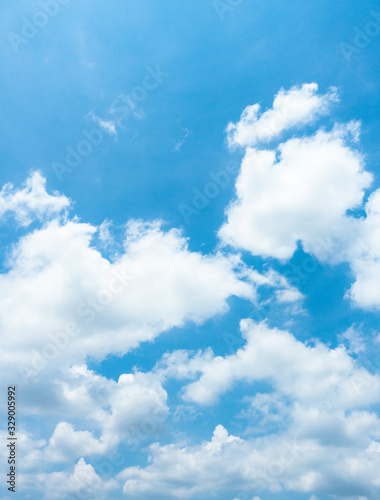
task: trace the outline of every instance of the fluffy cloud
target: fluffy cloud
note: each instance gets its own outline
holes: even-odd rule
[[[4,186],[0,193],[0,217],[10,214],[13,214],[18,223],[22,226],[27,226],[35,219],[42,221],[57,215],[69,207],[70,201],[64,196],[57,193],[49,195],[46,190],[46,181],[39,172],[34,171],[26,181],[24,189],[16,190],[13,185],[9,183]]]
[[[125,481],[123,492],[126,496],[137,498],[203,498],[211,494],[222,492],[245,492],[244,498],[268,491],[275,493],[286,491],[301,493],[317,493],[334,495],[342,498],[363,496],[375,500],[380,483],[377,472],[380,462],[380,454],[370,448],[360,450],[356,448],[336,446],[324,447],[314,440],[308,439],[295,439],[290,436],[282,435],[243,439],[231,435],[221,426],[217,426],[211,441],[191,446],[172,445],[162,446],[155,444],[150,447],[150,464],[144,468],[136,467],[129,467],[119,474],[119,478]]]
[[[366,217],[355,221],[356,236],[346,250],[347,255],[346,259],[350,262],[355,281],[347,295],[356,305],[366,309],[380,309],[380,189],[371,194],[365,206]]]
[[[67,420],[58,422],[49,439],[37,439],[21,428],[18,433],[18,449],[23,458],[19,465],[20,474],[29,474],[49,469],[60,464],[70,464],[81,458],[98,461],[102,457],[113,457],[121,441],[128,446],[129,451],[135,451],[147,442],[155,439],[162,430],[169,413],[167,402],[167,394],[161,384],[162,375],[151,372],[145,373],[137,372],[120,375],[118,382],[95,373],[83,365],[73,367],[60,375],[61,379],[40,383],[38,390],[51,402],[47,407],[39,400],[37,389],[32,385],[27,392],[23,393],[19,410],[21,414],[38,414],[42,423],[54,419]],[[3,448],[1,455],[4,465],[6,462],[6,452]],[[6,438],[5,430],[0,437]]]
[[[73,366],[62,380],[56,383],[56,406],[60,414],[87,421],[91,426],[101,431],[101,443],[104,449],[99,448],[94,444],[93,453],[104,453],[115,447],[122,440],[127,440],[131,448],[156,435],[162,429],[162,425],[169,413],[169,409],[167,405],[167,393],[162,386],[162,379],[161,374],[152,372],[144,373],[138,372],[122,374],[116,382],[96,374],[85,366]],[[81,456],[91,455],[91,453],[77,452]]]
[[[337,99],[335,90],[323,96],[317,95],[317,85],[311,84],[285,91],[281,90],[275,98],[273,107],[258,118],[258,105],[247,107],[239,123],[228,127],[229,144],[244,146],[246,150],[239,175],[236,181],[236,197],[226,209],[227,220],[220,229],[219,235],[223,244],[246,250],[257,256],[290,259],[300,243],[304,251],[316,257],[321,261],[333,264],[344,262],[349,263],[355,281],[346,296],[357,306],[367,309],[380,309],[380,299],[380,190],[373,192],[364,206],[363,199],[372,182],[373,175],[365,169],[364,157],[355,146],[360,134],[360,123],[352,121],[344,125],[335,124],[331,130],[320,129],[310,135],[291,138],[270,150],[252,147],[262,142],[277,137],[281,131],[295,125],[302,126],[315,120],[320,114],[329,112],[330,103]],[[354,214],[355,210],[364,210],[367,216],[359,217]],[[290,116],[290,120],[280,120],[280,116]],[[284,299],[292,298],[292,294],[286,293]]]
[[[241,171],[236,182],[236,200],[227,208],[227,221],[218,232],[223,242],[249,251],[253,254],[284,259],[290,258],[297,247],[297,242],[301,240],[304,250],[320,257],[332,254],[338,245],[336,241],[339,236],[345,241],[352,232],[351,227],[353,222],[346,214],[347,210],[360,206],[364,195],[364,191],[371,183],[373,175],[363,170],[363,157],[347,144],[347,128],[340,127],[330,132],[320,131],[310,137],[302,138],[293,138],[280,145],[278,150],[269,151],[248,148],[241,167]]]
[[[106,259],[90,243],[97,228],[74,220],[63,223],[54,220],[41,229],[36,230],[21,239],[10,257],[8,271],[0,276],[0,317],[4,335],[12,336],[12,345],[0,350],[0,358],[4,367],[12,362],[27,374],[49,364],[82,363],[88,355],[102,360],[109,353],[125,353],[143,342],[152,340],[162,332],[189,322],[201,323],[228,310],[228,299],[233,295],[251,300],[255,297],[253,285],[237,277],[236,270],[241,263],[236,256],[206,255],[189,251],[186,240],[177,230],[163,231],[159,224],[129,223],[124,249],[112,262]]]
[[[236,384],[266,381],[272,389],[265,393],[258,393],[248,400],[249,408],[240,418],[247,418],[252,433],[265,435],[245,439],[229,435],[224,427],[218,425],[211,441],[196,445],[173,444],[164,446],[156,444],[150,446],[149,463],[146,467],[128,467],[118,477],[125,481],[124,492],[127,496],[139,498],[190,498],[203,497],[219,491],[231,491],[231,497],[238,491],[253,495],[266,491],[276,492],[285,491],[302,493],[335,495],[342,498],[363,496],[374,500],[380,484],[377,471],[380,464],[380,420],[376,413],[368,409],[380,402],[380,378],[362,369],[341,345],[333,350],[320,343],[309,347],[287,332],[268,328],[264,323],[256,324],[243,320],[241,328],[248,344],[231,356],[214,357],[210,351],[190,359],[182,352],[167,356],[164,361],[171,375],[181,378],[202,376],[184,390],[184,398],[202,404],[212,404]]]
[[[283,278],[271,270],[262,275],[242,264],[239,256],[219,253],[205,255],[189,250],[187,241],[177,229],[164,231],[160,222],[129,221],[123,246],[114,251],[112,260],[106,259],[94,245],[94,238],[99,233],[100,245],[112,252],[114,243],[110,230],[110,223],[106,222],[98,228],[74,219],[61,221],[56,218],[21,238],[13,248],[8,260],[6,271],[0,277],[0,319],[4,335],[12,336],[12,344],[0,350],[0,360],[4,371],[8,372],[11,365],[13,377],[22,377],[22,381],[38,380],[40,372],[56,374],[58,369],[84,362],[89,355],[102,360],[109,354],[125,354],[143,342],[152,341],[161,333],[190,322],[200,324],[212,317],[227,312],[229,297],[236,296],[253,301],[257,300],[257,287],[264,286],[275,288],[279,303],[289,303],[301,300],[303,296]]]
[[[273,107],[260,115],[260,104],[250,105],[244,110],[238,123],[230,123],[227,128],[228,142],[231,147],[238,146],[253,146],[261,142],[267,142],[277,137],[285,130],[311,123],[320,116],[328,113],[331,103],[337,100],[337,93],[335,88],[331,89],[326,95],[317,95],[318,85],[314,83],[295,86],[288,90],[281,89],[274,99]]]
[[[27,491],[34,490],[39,490],[43,492],[43,498],[53,500],[75,498],[87,498],[91,497],[95,500],[102,500],[108,497],[108,494],[118,487],[118,483],[114,480],[104,480],[97,475],[93,467],[85,462],[82,457],[75,466],[72,474],[64,472],[41,473],[34,475],[24,475],[20,477],[20,488]]]
[[[103,440],[98,440],[88,431],[76,431],[73,426],[73,425],[66,422],[60,422],[56,427],[49,441],[48,446],[43,452],[44,457],[49,463],[56,462],[70,462],[80,456],[103,454],[109,451],[110,447],[110,443]]]
[[[272,271],[262,275],[243,265],[238,256],[219,253],[207,255],[190,251],[186,240],[177,229],[165,231],[160,223],[129,221],[122,247],[116,247],[107,221],[98,228],[74,218],[56,219],[60,207],[69,207],[69,200],[52,197],[56,204],[28,202],[29,212],[20,211],[21,201],[30,190],[35,198],[38,188],[32,187],[20,197],[17,193],[8,198],[7,210],[13,210],[24,222],[29,217],[54,219],[22,237],[13,247],[0,278],[0,318],[3,334],[13,340],[0,349],[1,370],[8,379],[19,380],[20,410],[24,414],[55,418],[57,423],[50,436],[42,440],[20,433],[20,445],[24,458],[20,471],[36,471],[37,467],[48,469],[53,464],[67,464],[82,458],[88,459],[113,452],[122,439],[132,450],[159,433],[168,414],[167,394],[162,384],[171,376],[158,370],[151,373],[134,372],[121,375],[117,382],[98,375],[81,364],[90,356],[103,360],[108,354],[124,354],[143,342],[155,339],[160,333],[190,322],[201,324],[211,317],[228,311],[228,299],[233,295],[252,301],[257,300],[256,291],[259,286],[273,287],[281,293],[297,293],[286,281]],[[74,480],[84,471],[92,477],[92,468],[81,460],[70,477],[61,472],[38,476],[40,480],[57,488],[57,498],[70,493],[61,486],[68,480]],[[114,258],[106,259],[94,245],[98,235],[102,248],[106,247]],[[31,186],[45,186],[45,180],[35,173]],[[44,189],[40,200],[51,200]]]
[[[224,357],[216,357],[198,365],[198,369],[201,373],[200,379],[186,387],[184,398],[203,404],[213,404],[219,397],[239,382],[267,381],[273,384],[278,392],[307,406],[316,403],[334,405],[341,409],[347,410],[380,402],[380,377],[372,375],[365,370],[356,366],[344,347],[340,346],[335,349],[330,349],[321,343],[311,346],[307,346],[298,340],[288,332],[270,328],[264,323],[254,323],[249,320],[243,320],[241,324],[243,336],[246,340],[246,345],[235,353]]]

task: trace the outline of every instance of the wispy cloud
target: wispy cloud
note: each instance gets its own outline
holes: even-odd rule
[[[113,136],[117,136],[117,131],[116,127],[118,124],[118,122],[113,120],[107,119],[103,119],[97,116],[94,112],[94,110],[91,110],[89,114],[86,116],[88,116],[102,129],[108,134]]]
[[[189,135],[189,131],[186,127],[184,130],[184,133],[181,139],[177,141],[173,140],[174,145],[173,150],[173,152],[179,152],[183,145]]]

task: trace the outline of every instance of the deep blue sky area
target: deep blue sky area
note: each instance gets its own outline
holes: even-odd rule
[[[379,160],[377,79],[379,70],[379,38],[375,38],[348,63],[339,44],[353,42],[356,27],[362,29],[371,18],[370,12],[378,7],[376,2],[316,1],[305,2],[245,1],[231,11],[225,11],[222,22],[212,1],[144,1],[138,2],[74,2],[61,7],[60,13],[15,54],[8,39],[3,36],[1,48],[2,60],[1,82],[3,99],[0,112],[3,125],[1,156],[2,163],[1,182],[20,183],[29,169],[38,168],[46,175],[50,187],[64,192],[75,201],[75,211],[84,220],[96,223],[108,218],[120,224],[131,217],[148,219],[160,217],[173,226],[183,226],[194,247],[214,245],[213,235],[223,219],[223,211],[233,192],[232,182],[189,224],[185,224],[177,205],[192,202],[194,188],[203,189],[211,171],[221,170],[232,157],[226,146],[224,130],[229,121],[236,121],[246,105],[258,102],[267,108],[280,87],[288,88],[294,84],[316,81],[324,92],[331,84],[340,88],[342,104],[337,106],[336,117],[341,120],[358,119],[363,121],[362,146],[368,156],[370,169],[375,171]],[[108,136],[78,167],[59,182],[51,167],[53,161],[64,161],[66,145],[74,147],[83,139],[82,130],[92,128],[94,123],[85,116],[92,110],[105,119],[113,101],[121,94],[127,95],[142,82],[146,66],[157,66],[169,75],[138,105],[144,113],[143,120],[129,115],[124,121],[124,128],[116,140]],[[21,15],[32,16],[37,9],[33,2],[22,1],[8,10],[1,24],[18,34],[22,26]],[[179,152],[173,152],[174,141],[180,141],[188,130],[188,136]]]

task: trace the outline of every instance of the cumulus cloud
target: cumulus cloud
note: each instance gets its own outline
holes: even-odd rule
[[[273,109],[267,111],[258,117],[258,105],[246,109],[239,123],[228,125],[228,137],[231,145],[240,145],[246,148],[239,175],[236,181],[236,197],[226,209],[226,221],[218,231],[222,244],[246,250],[256,256],[290,259],[299,246],[306,252],[329,264],[349,263],[354,283],[346,295],[354,305],[367,309],[380,309],[380,249],[378,244],[380,228],[380,190],[374,191],[364,205],[363,200],[372,183],[373,175],[365,169],[365,158],[356,146],[360,135],[360,123],[355,121],[344,124],[335,124],[331,130],[320,129],[305,136],[293,137],[270,149],[258,149],[259,143],[277,137],[282,130],[296,124],[300,127],[315,120],[322,113],[328,113],[332,102],[338,98],[335,89],[323,96],[317,94],[317,86],[313,83],[287,91],[282,90],[275,98]],[[286,115],[287,106],[293,110],[289,115],[294,118],[289,121],[275,120],[276,116]],[[290,300],[294,293],[284,293],[283,300]],[[365,212],[365,216],[354,215],[359,211]],[[273,122],[275,127],[267,126]]]
[[[346,253],[346,260],[350,262],[355,281],[347,295],[357,306],[367,309],[380,309],[380,188],[371,194],[365,206],[366,217],[355,221],[355,226],[356,234],[347,248]]]
[[[239,256],[219,252],[206,255],[189,250],[187,239],[176,229],[164,230],[161,222],[129,221],[123,241],[113,253],[113,260],[105,258],[95,244],[95,235],[99,237],[100,247],[115,245],[108,220],[98,227],[81,222],[75,217],[58,219],[59,207],[68,207],[71,203],[63,196],[57,204],[56,195],[52,199],[56,205],[28,203],[45,224],[23,236],[13,246],[0,279],[0,320],[4,336],[12,336],[12,341],[0,349],[1,370],[5,378],[19,381],[21,411],[30,415],[56,418],[55,429],[42,441],[25,433],[25,440],[20,436],[24,459],[21,469],[36,471],[36,467],[48,468],[50,464],[67,464],[82,458],[89,459],[115,451],[122,440],[136,450],[145,440],[152,439],[162,428],[169,413],[166,390],[162,386],[171,376],[169,368],[148,373],[133,372],[121,375],[117,382],[88,370],[84,363],[89,356],[101,360],[110,354],[125,354],[144,342],[153,340],[163,332],[190,323],[201,324],[211,318],[228,310],[230,297],[235,296],[252,301],[257,300],[257,288],[261,286],[273,287],[279,291],[296,293],[288,283],[271,270],[262,275],[242,264]],[[19,207],[28,192],[27,188],[21,197],[13,192],[13,207]],[[47,483],[63,479],[62,472],[44,477]],[[45,180],[36,173],[37,185],[45,185]],[[41,198],[51,200],[44,189]],[[30,191],[35,195],[38,189],[34,187]]]
[[[55,500],[71,498],[87,498],[90,496],[95,500],[102,500],[107,498],[110,493],[118,487],[118,482],[112,479],[105,480],[98,476],[92,466],[87,464],[82,457],[75,466],[72,473],[63,472],[41,473],[34,475],[24,475],[20,477],[20,488],[27,491],[34,490],[39,490],[43,492],[43,498]]]
[[[321,343],[310,347],[295,339],[290,333],[244,320],[241,328],[248,344],[232,355],[214,357],[210,351],[189,359],[184,352],[174,353],[164,360],[172,376],[200,378],[185,388],[184,398],[202,404],[212,404],[236,384],[253,384],[258,381],[268,383],[271,388],[265,393],[256,393],[249,401],[249,409],[239,418],[245,418],[251,426],[258,419],[262,427],[254,426],[254,431],[265,435],[245,439],[230,435],[222,425],[217,426],[211,441],[193,445],[174,444],[163,446],[154,443],[149,450],[150,461],[146,467],[128,467],[118,477],[125,481],[124,494],[138,498],[190,498],[203,497],[219,491],[260,493],[285,491],[302,493],[332,495],[346,499],[347,494],[375,498],[379,485],[377,470],[380,464],[380,420],[377,414],[369,409],[380,402],[380,377],[369,373],[358,365],[342,345],[332,349]],[[281,424],[273,433],[272,423]]]
[[[13,345],[1,348],[0,358],[4,366],[12,362],[21,369],[35,371],[32,364],[67,363],[81,363],[90,355],[102,360],[108,354],[126,353],[145,341],[151,341],[161,333],[189,322],[201,323],[228,310],[228,299],[233,295],[251,300],[255,297],[252,285],[238,278],[235,272],[240,260],[235,256],[205,255],[189,251],[186,239],[176,230],[164,231],[158,224],[129,223],[123,252],[112,262],[106,259],[90,244],[97,227],[74,220],[62,223],[56,220],[20,239],[10,258],[8,271],[0,276],[0,297],[4,298],[0,307],[0,316],[4,335],[12,335]]]
[[[43,221],[59,215],[64,210],[70,206],[70,200],[64,196],[57,193],[48,194],[46,190],[46,180],[37,170],[30,174],[25,183],[25,187],[21,189],[15,189],[11,183],[4,185],[0,193],[0,218],[11,214],[21,226],[29,226],[33,220]]]
[[[260,115],[260,105],[256,104],[246,107],[238,123],[229,123],[227,130],[229,147],[240,146],[244,147],[253,146],[262,142],[268,142],[277,137],[284,131],[296,127],[302,126],[313,122],[320,116],[328,113],[332,103],[338,99],[337,94],[337,90],[333,87],[327,94],[321,95],[318,94],[318,85],[315,83],[311,83],[300,86],[295,86],[288,90],[281,89],[275,97],[272,108],[264,112]]]
[[[17,449],[23,458],[22,463],[19,463],[21,470],[35,469],[39,459],[41,456],[41,451],[47,444],[45,439],[37,439],[30,433],[21,428],[17,431]],[[0,471],[5,476],[9,471],[9,469],[7,470],[8,451],[5,445],[1,451],[0,449]],[[1,430],[0,435],[2,442],[6,443],[7,439],[9,436],[8,432]]]
[[[300,303],[304,295],[273,269],[260,273],[243,265],[240,256],[220,252],[207,255],[191,251],[185,237],[177,229],[165,230],[160,222],[129,221],[124,240],[111,259],[104,257],[94,243],[96,234],[103,248],[115,247],[109,221],[97,226],[57,216],[71,205],[68,199],[58,194],[48,195],[42,175],[34,173],[21,191],[7,184],[0,195],[0,214],[12,214],[22,226],[37,218],[46,225],[22,237],[15,245],[0,279],[0,322],[4,336],[13,340],[0,348],[1,375],[30,385],[19,384],[21,408],[29,414],[56,418],[55,428],[45,440],[20,431],[19,435],[23,458],[19,485],[32,491],[45,485],[44,498],[67,498],[80,492],[102,500],[120,484],[100,478],[90,464],[93,456],[107,455],[123,441],[130,449],[156,437],[170,414],[165,384],[172,379],[185,381],[181,394],[195,416],[204,406],[216,404],[238,385],[252,388],[258,382],[264,382],[267,392],[250,391],[238,418],[248,422],[244,438],[229,434],[223,426],[217,426],[211,439],[200,444],[150,445],[148,466],[126,468],[119,476],[127,496],[145,498],[194,498],[230,490],[232,499],[242,490],[255,500],[262,491],[286,491],[346,497],[352,495],[374,498],[379,486],[380,419],[373,409],[380,401],[380,377],[365,370],[350,354],[361,354],[366,348],[352,327],[339,338],[350,346],[331,348],[321,343],[311,345],[298,341],[291,333],[247,320],[240,323],[244,344],[236,353],[216,357],[211,349],[198,352],[177,351],[165,354],[151,373],[124,373],[116,381],[94,373],[84,363],[89,356],[101,360],[110,354],[122,355],[175,327],[202,323],[228,310],[231,296],[256,302],[258,287],[274,288],[272,299],[282,305]],[[380,191],[373,192],[365,206],[367,216],[359,218],[348,214],[349,209],[362,208],[363,197],[373,178],[364,168],[364,158],[354,147],[359,128],[356,122],[287,141],[272,151],[254,149],[255,145],[278,137],[283,131],[310,123],[327,111],[336,97],[335,89],[323,96],[317,94],[317,87],[313,84],[279,92],[271,109],[260,116],[258,107],[247,108],[238,124],[228,126],[230,144],[248,147],[236,185],[237,199],[227,208],[227,221],[219,232],[222,241],[260,256],[290,259],[300,242],[305,251],[328,263],[349,262],[355,282],[347,294],[354,304],[367,308],[380,307],[380,256],[379,237]],[[37,467],[77,462],[73,472],[36,473]]]
[[[342,129],[335,129],[330,132],[321,130],[309,137],[301,138],[293,138],[280,145],[276,151],[260,150],[248,148],[241,167],[241,171],[236,182],[236,200],[226,209],[227,221],[218,232],[223,242],[249,251],[253,254],[284,259],[289,259],[297,248],[297,242],[301,240],[304,250],[320,257],[332,254],[338,245],[336,241],[339,236],[345,240],[353,234],[352,230],[353,220],[345,215],[347,210],[360,206],[364,195],[364,190],[370,186],[373,176],[364,170],[363,157],[347,143],[346,131]]]
[[[200,498],[220,492],[244,492],[257,495],[267,491],[274,493],[285,491],[301,493],[319,492],[347,499],[347,494],[375,498],[379,485],[377,470],[380,464],[380,453],[371,451],[339,446],[325,447],[311,439],[295,439],[290,436],[282,435],[243,439],[228,434],[224,427],[217,426],[212,439],[199,445],[185,446],[176,444],[163,446],[157,444],[150,446],[150,463],[145,467],[128,467],[117,476],[125,481],[123,491],[126,496],[136,498]]]
[[[150,372],[144,373],[138,372],[122,374],[117,381],[99,375],[82,365],[72,367],[53,379],[40,383],[37,389],[33,384],[26,393],[21,392],[20,414],[37,414],[41,419],[59,419],[50,437],[40,440],[22,428],[18,432],[18,449],[23,458],[19,465],[20,474],[29,474],[49,469],[60,464],[70,464],[81,458],[90,460],[113,456],[122,441],[130,451],[135,451],[146,443],[156,438],[163,429],[169,413],[167,402],[167,393],[162,386],[160,374]],[[39,398],[39,393],[43,393],[44,398],[49,398],[49,405],[44,405]],[[6,449],[0,455],[3,459],[2,464],[6,464]],[[0,432],[1,438],[6,439],[6,432]]]
[[[187,386],[184,393],[185,399],[204,404],[212,404],[223,394],[240,381],[252,382],[265,380],[272,383],[280,393],[308,405],[312,405],[316,400],[320,404],[327,402],[337,406],[341,409],[350,409],[380,402],[380,377],[372,375],[365,370],[356,366],[344,347],[339,346],[335,349],[330,349],[322,343],[311,346],[305,345],[288,332],[270,328],[264,323],[254,323],[250,320],[241,321],[242,334],[246,340],[246,345],[233,354],[223,357],[209,358],[198,366],[202,376],[197,381]],[[363,382],[358,391],[357,386],[361,379]]]
[[[43,457],[48,463],[57,462],[70,462],[80,456],[103,454],[110,450],[110,443],[103,440],[96,439],[90,431],[77,431],[72,424],[65,422],[60,422],[56,427],[50,439],[47,448],[42,453]]]
[[[129,221],[123,241],[112,260],[105,258],[94,245],[94,236],[98,233],[101,246],[114,245],[108,220],[98,227],[81,222],[77,218],[61,220],[54,218],[58,209],[46,208],[46,214],[53,218],[42,227],[26,234],[14,245],[5,270],[0,276],[0,319],[4,335],[12,336],[12,344],[0,349],[0,361],[4,373],[21,378],[23,382],[33,379],[37,382],[42,371],[57,373],[58,369],[85,362],[87,357],[92,356],[99,360],[103,359],[109,354],[123,354],[175,327],[181,327],[190,322],[201,324],[216,315],[225,313],[229,309],[228,300],[233,296],[253,301],[257,301],[257,288],[261,286],[275,287],[279,303],[295,302],[302,299],[302,295],[283,278],[271,270],[262,275],[242,264],[239,256],[219,252],[206,255],[190,251],[185,237],[176,229],[164,230],[160,222]],[[58,208],[69,206],[69,199],[52,197]],[[21,197],[15,193],[13,205],[18,207],[21,203],[14,201],[27,197],[25,189]],[[45,186],[45,180],[37,173],[33,182]],[[45,190],[43,197],[51,201]],[[31,188],[33,193],[39,192],[37,188]],[[37,205],[29,203],[36,210]],[[51,205],[44,202],[43,207]]]
[[[138,372],[121,374],[117,382],[97,374],[84,365],[71,367],[62,379],[56,382],[56,406],[61,414],[84,421],[101,432],[101,442],[93,443],[93,453],[105,453],[118,445],[121,440],[127,441],[130,447],[135,447],[159,432],[169,413],[167,402],[167,391],[163,388],[161,374],[149,372],[145,373]],[[76,452],[81,456],[91,455],[91,452]]]

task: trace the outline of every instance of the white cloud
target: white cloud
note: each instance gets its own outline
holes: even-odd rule
[[[121,375],[117,383],[94,373],[83,366],[76,366],[70,369],[64,380],[57,382],[57,406],[69,416],[86,420],[102,432],[101,441],[98,445],[100,453],[104,453],[115,447],[122,440],[127,440],[130,446],[136,446],[158,434],[169,413],[169,409],[167,405],[167,394],[162,386],[160,374],[135,372]],[[87,456],[84,451],[78,455]]]
[[[326,95],[317,95],[318,85],[315,83],[311,83],[300,86],[295,86],[288,90],[281,89],[274,99],[273,108],[266,111],[259,115],[260,111],[260,104],[250,105],[244,110],[238,123],[230,123],[227,128],[229,146],[233,147],[236,146],[253,146],[261,142],[267,142],[277,137],[284,131],[298,126],[302,126],[313,122],[320,116],[328,113],[331,103],[337,100],[337,93],[335,88],[331,89]]]
[[[104,220],[100,225],[98,230],[99,238],[103,246],[107,248],[113,244],[114,240],[113,236],[111,232],[112,224],[112,222],[108,220]]]
[[[347,493],[375,499],[380,484],[377,471],[380,465],[380,419],[376,413],[367,409],[380,402],[380,377],[370,374],[356,363],[342,345],[332,350],[323,344],[308,347],[287,332],[268,328],[264,323],[255,324],[250,321],[242,321],[242,328],[248,344],[234,354],[224,357],[214,357],[210,351],[190,359],[185,352],[174,353],[163,360],[171,376],[194,378],[201,374],[199,379],[186,387],[184,397],[194,402],[208,404],[214,402],[235,384],[265,382],[271,386],[272,392],[259,394],[249,399],[250,409],[239,417],[258,424],[253,429],[267,435],[245,439],[229,435],[224,427],[217,426],[211,441],[196,445],[171,444],[164,446],[156,444],[150,446],[148,466],[142,467],[128,467],[117,477],[125,481],[124,494],[138,498],[189,498],[204,497],[216,492],[271,492],[285,491],[302,493],[330,495],[347,499]],[[276,433],[267,429],[276,423]]]
[[[110,450],[112,443],[108,441],[96,439],[90,431],[76,431],[71,423],[64,422],[60,422],[56,427],[49,441],[47,448],[42,451],[42,455],[48,463],[59,462],[71,462],[79,456],[84,456],[101,454],[105,454]]]
[[[102,129],[107,133],[110,135],[116,136],[117,135],[117,131],[116,126],[120,124],[116,121],[112,120],[103,119],[99,117],[92,111],[91,111],[88,116],[90,116],[93,121]]]
[[[33,384],[24,392],[20,386],[20,414],[37,415],[41,418],[60,418],[49,439],[38,439],[21,429],[18,433],[18,447],[23,459],[18,468],[22,473],[45,470],[55,464],[70,464],[82,457],[91,459],[95,456],[111,457],[122,440],[131,451],[138,450],[145,442],[156,438],[162,430],[169,413],[167,402],[167,394],[161,384],[162,375],[155,373],[133,373],[122,374],[117,382],[95,373],[83,365],[74,367],[51,376],[50,380],[42,380],[37,386]],[[46,406],[39,396],[42,392],[49,402]],[[3,449],[0,457],[6,463],[6,450]],[[2,438],[6,438],[5,431],[1,433]],[[69,422],[74,421],[76,425]]]
[[[174,144],[173,149],[174,152],[179,152],[189,135],[189,130],[186,128],[185,127],[183,137],[177,141],[173,140]]]
[[[255,269],[247,268],[243,271],[244,276],[257,287],[263,286],[275,288],[274,294],[277,301],[284,304],[298,302],[304,299],[304,296],[297,288],[290,284],[286,277],[271,269],[262,273],[257,272]]]
[[[350,243],[346,251],[346,260],[350,262],[355,281],[347,295],[354,303],[360,307],[367,309],[380,309],[380,188],[371,194],[365,206],[366,213],[366,217],[355,221],[355,236]]]
[[[346,410],[380,402],[380,377],[372,375],[362,368],[356,367],[354,362],[342,345],[332,350],[322,344],[318,344],[313,347],[306,346],[288,332],[270,328],[264,323],[255,323],[244,319],[241,323],[242,332],[247,341],[246,345],[235,353],[227,356],[208,359],[199,364],[198,369],[201,373],[200,379],[187,386],[184,393],[185,399],[203,404],[212,404],[223,394],[239,382],[267,381],[273,384],[278,392],[288,397],[301,401],[305,405],[313,405],[317,400],[319,404],[325,403]]]
[[[26,180],[24,188],[17,190],[11,183],[5,184],[0,193],[0,218],[12,213],[17,221],[21,226],[27,226],[35,219],[42,221],[46,220],[58,215],[70,206],[69,198],[54,192],[53,195],[49,195],[46,190],[46,179],[37,171],[33,171]]]
[[[32,435],[21,428],[19,428],[17,432],[17,452],[23,457],[22,462],[17,465],[21,468],[18,470],[27,470],[33,468],[34,470],[41,455],[41,451],[47,444],[45,439],[35,439]],[[7,462],[9,454],[5,445],[0,451],[0,470],[3,475],[9,473],[9,470]],[[0,437],[5,444],[9,436],[7,431],[0,430]]]
[[[364,191],[371,183],[373,175],[363,170],[363,157],[347,143],[345,131],[341,128],[331,132],[319,131],[310,137],[302,138],[293,138],[280,145],[277,151],[247,149],[236,184],[237,199],[227,208],[227,221],[218,232],[223,242],[249,251],[253,254],[284,259],[290,259],[297,247],[297,242],[301,240],[304,250],[321,258],[332,255],[334,250],[339,250],[349,237],[354,236],[354,220],[346,216],[346,210],[360,206],[364,195]]]
[[[20,476],[20,488],[27,491],[34,490],[42,490],[44,499],[54,500],[71,498],[72,495],[75,498],[91,498],[95,500],[102,500],[108,497],[108,494],[118,487],[118,483],[114,480],[105,480],[99,477],[92,466],[87,464],[82,457],[75,466],[72,474],[65,472],[39,473],[35,475],[26,475]]]
[[[227,220],[220,229],[219,235],[223,244],[246,250],[255,255],[285,259],[291,258],[300,243],[304,251],[329,264],[346,262],[350,265],[354,282],[346,296],[355,305],[365,309],[380,309],[380,190],[373,192],[363,207],[364,194],[372,183],[373,175],[365,170],[364,157],[354,146],[360,135],[360,123],[353,121],[343,125],[335,123],[330,132],[322,129],[311,135],[290,139],[271,150],[259,149],[251,147],[263,141],[278,137],[281,131],[294,125],[302,126],[313,121],[321,113],[329,113],[330,103],[337,99],[335,89],[323,96],[318,95],[316,84],[308,84],[286,92],[282,90],[275,98],[273,109],[267,111],[258,117],[259,105],[248,107],[243,114],[240,123],[228,127],[229,144],[245,146],[246,152],[236,184],[236,198],[226,209]],[[284,302],[297,298],[297,293],[277,291],[278,298]],[[353,216],[349,211],[365,208],[366,217]]]
[[[338,336],[339,340],[343,343],[347,343],[348,348],[348,352],[358,354],[366,350],[366,343],[363,336],[361,329],[356,327],[355,325],[352,325],[344,332]]]
[[[201,323],[228,310],[227,300],[233,295],[252,300],[255,294],[252,285],[239,279],[235,273],[240,259],[219,254],[205,255],[189,251],[186,240],[177,230],[163,231],[158,224],[129,223],[124,251],[114,262],[107,261],[91,244],[91,239],[96,231],[95,227],[74,220],[62,224],[54,221],[22,238],[16,246],[10,259],[8,271],[0,276],[0,316],[4,335],[12,335],[12,345],[0,349],[0,358],[5,371],[9,365],[27,370],[33,364],[64,365],[68,363],[81,363],[90,355],[102,359],[109,353],[126,353],[145,341],[151,341],[161,333],[189,322]]]
[[[123,490],[126,497],[143,498],[190,498],[203,497],[220,492],[239,492],[261,493],[267,491],[274,493],[285,491],[304,493],[318,492],[347,499],[347,494],[365,495],[374,500],[380,484],[377,471],[380,464],[380,454],[348,447],[321,446],[318,442],[308,439],[296,439],[286,435],[274,435],[261,438],[249,438],[245,440],[228,434],[221,425],[215,429],[212,440],[199,445],[183,446],[174,444],[163,446],[157,444],[150,446],[150,461],[146,467],[128,467],[117,476],[125,482]]]

